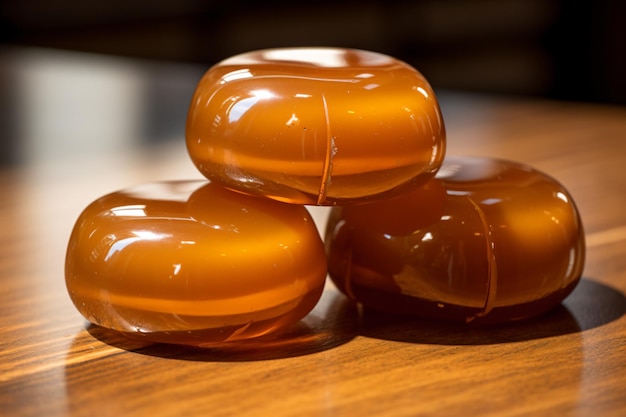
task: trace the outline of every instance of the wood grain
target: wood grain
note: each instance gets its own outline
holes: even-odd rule
[[[329,284],[317,309],[297,326],[282,333],[231,348],[191,349],[133,342],[86,324],[74,309],[65,292],[63,272],[64,249],[74,220],[88,203],[102,194],[142,181],[199,177],[187,158],[182,141],[153,147],[129,148],[125,155],[104,153],[6,169],[0,175],[0,415],[7,416],[241,416],[395,416],[440,415],[523,416],[531,415],[626,416],[626,168],[626,109],[576,104],[443,93],[440,97],[449,135],[449,155],[485,155],[527,162],[560,180],[571,192],[580,209],[587,234],[587,260],[583,281],[560,308],[538,319],[506,326],[484,328],[405,319],[367,312],[351,304]],[[325,209],[312,209],[318,222],[324,222]]]

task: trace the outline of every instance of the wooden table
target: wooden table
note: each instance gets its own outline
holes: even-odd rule
[[[245,416],[350,416],[477,415],[625,416],[626,408],[626,108],[492,97],[440,92],[440,99],[449,134],[448,155],[487,155],[524,161],[559,179],[574,195],[586,228],[588,256],[582,282],[560,309],[535,320],[505,327],[477,328],[413,320],[399,321],[368,313],[364,315],[329,284],[319,305],[297,328],[265,340],[230,349],[190,349],[168,346],[143,346],[87,325],[66,295],[63,267],[66,242],[76,217],[88,203],[103,194],[143,181],[200,177],[187,157],[182,137],[187,95],[204,69],[178,65],[157,65],[37,50],[7,52],[2,55],[3,69],[3,106],[12,116],[3,115],[5,137],[18,138],[21,162],[0,172],[0,416]],[[311,210],[323,227],[325,209]],[[150,144],[143,142],[151,135],[160,139]]]

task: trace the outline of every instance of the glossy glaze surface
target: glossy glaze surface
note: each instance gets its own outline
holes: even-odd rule
[[[331,278],[344,293],[368,307],[384,311],[457,320],[495,322],[524,318],[537,315],[556,305],[572,291],[582,275],[585,253],[583,228],[575,205],[569,193],[555,180],[529,167],[512,162],[478,158],[449,158],[435,178],[420,189],[391,200],[358,206],[333,208],[326,233],[326,247]]]
[[[304,207],[246,196],[205,181],[184,181],[146,184],[101,197],[86,208],[77,221],[69,242],[66,260],[66,283],[69,294],[77,309],[92,323],[151,341],[197,345],[202,345],[251,338],[297,322],[313,308],[321,295],[326,275],[326,264],[323,245],[312,219]]]
[[[219,63],[208,71],[198,85],[188,115],[186,137],[190,157],[204,175],[231,188],[292,203],[325,205],[344,204],[398,194],[432,178],[442,161],[445,151],[445,129],[434,92],[421,74],[407,64],[387,56],[367,51],[326,48],[294,48],[257,51],[236,56]]]

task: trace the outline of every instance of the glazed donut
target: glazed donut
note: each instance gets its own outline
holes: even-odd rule
[[[202,346],[252,338],[299,321],[314,307],[322,293],[327,270],[322,241],[311,217],[305,207],[242,195],[207,181],[183,181],[144,184],[104,196],[87,207],[77,220],[68,245],[65,270],[67,290],[76,308],[91,323],[148,341]]]
[[[197,86],[188,114],[185,142],[191,159],[204,176],[229,188],[290,203],[323,205],[350,204],[395,195],[421,184],[434,176],[445,155],[445,128],[435,94],[425,78],[415,69],[403,62],[382,54],[358,50],[331,48],[294,48],[262,50],[238,55],[221,62],[209,69]]]
[[[372,309],[388,312],[466,321],[498,322],[526,318],[540,314],[558,304],[574,289],[582,274],[585,252],[583,227],[576,207],[570,194],[557,181],[530,167],[513,162],[484,158],[451,158],[446,160],[436,177],[421,188],[387,201],[355,206],[333,208],[327,226],[325,242],[330,276],[339,289],[353,299]]]

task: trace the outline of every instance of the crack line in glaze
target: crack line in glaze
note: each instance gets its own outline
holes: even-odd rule
[[[468,196],[467,199],[476,211],[480,219],[482,225],[486,243],[488,270],[487,279],[487,292],[484,305],[482,310],[473,316],[466,318],[467,324],[477,318],[485,317],[492,309],[495,301],[497,289],[497,281],[498,277],[496,256],[495,249],[495,243],[492,237],[492,229],[486,218],[485,214],[479,205],[472,198]]]

